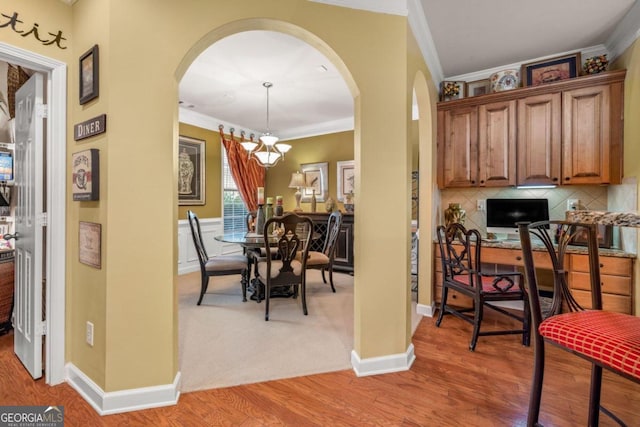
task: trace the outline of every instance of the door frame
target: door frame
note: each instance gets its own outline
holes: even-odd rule
[[[43,248],[47,261],[43,277],[46,281],[46,311],[45,362],[45,379],[47,384],[54,385],[65,381],[65,289],[66,259],[66,145],[67,64],[59,61],[0,42],[0,60],[8,62],[43,73],[46,77],[47,111],[46,139],[47,187],[46,191],[47,199],[46,207],[48,224],[46,230],[46,243]]]

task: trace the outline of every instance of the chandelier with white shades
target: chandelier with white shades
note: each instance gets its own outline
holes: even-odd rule
[[[269,122],[269,89],[274,85],[270,82],[264,82],[263,85],[266,88],[267,94],[266,124],[267,130],[259,139],[260,142],[248,141],[241,142],[242,147],[247,151],[249,158],[253,157],[257,161],[260,166],[267,168],[273,166],[291,149],[291,145],[282,143],[278,143],[279,138],[271,134]]]

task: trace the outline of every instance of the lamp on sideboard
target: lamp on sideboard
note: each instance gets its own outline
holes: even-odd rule
[[[296,202],[296,207],[293,212],[302,212],[302,209],[300,205],[301,197],[302,195],[299,188],[306,186],[306,182],[304,173],[296,172],[292,173],[291,180],[288,187],[291,188],[296,188],[295,196]]]

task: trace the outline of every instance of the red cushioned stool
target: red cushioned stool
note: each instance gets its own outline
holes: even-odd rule
[[[550,343],[592,362],[588,426],[598,426],[600,410],[624,427],[624,422],[615,415],[600,405],[602,374],[604,368],[640,384],[640,318],[627,314],[602,311],[601,287],[596,224],[582,224],[559,221],[545,221],[529,224],[519,224],[525,270],[526,287],[531,308],[532,326],[532,335],[534,346],[534,371],[529,406],[527,426],[538,426],[544,369],[544,344]],[[578,234],[587,236],[587,242],[592,299],[591,309],[585,310],[573,297],[567,284],[566,255],[567,248]],[[553,267],[554,293],[551,309],[547,313],[542,313],[532,249],[532,235],[536,245],[542,244],[549,255]],[[548,229],[554,230],[557,241],[554,245]],[[565,308],[568,312],[560,313]]]

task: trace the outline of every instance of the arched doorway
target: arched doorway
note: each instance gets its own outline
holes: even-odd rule
[[[354,87],[353,81],[349,75],[345,76],[345,65],[338,59],[336,54],[324,43],[311,34],[299,28],[286,23],[268,20],[251,20],[246,23],[234,23],[214,31],[198,42],[197,46],[193,47],[189,54],[191,61],[184,60],[180,68],[185,71],[180,76],[185,76],[190,65],[198,56],[212,45],[223,38],[254,31],[259,30],[277,31],[298,38],[324,54],[330,60],[341,70],[341,74],[348,87]],[[241,349],[216,347],[213,351],[237,352],[233,358],[237,364],[245,363]],[[284,349],[292,343],[274,341],[272,346],[282,346]],[[343,355],[345,363],[348,363],[348,357],[351,347]],[[190,382],[183,370],[182,377],[183,383],[188,383]],[[265,360],[265,369],[269,369],[268,366],[269,361]],[[233,27],[237,31],[233,31],[226,27]],[[258,87],[260,82],[256,80],[256,87]],[[348,364],[340,369],[349,368]],[[208,41],[209,45],[202,41],[205,39]],[[217,127],[217,123],[213,123],[213,127]],[[253,320],[259,322],[259,317]],[[258,107],[263,108],[262,103]],[[208,307],[202,307],[203,311]],[[353,317],[349,320],[353,323]]]

